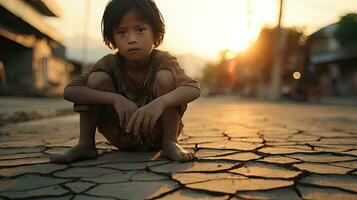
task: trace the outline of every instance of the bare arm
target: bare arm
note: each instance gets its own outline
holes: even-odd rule
[[[118,96],[118,94],[111,92],[103,91],[90,88],[86,86],[69,86],[65,88],[63,96],[66,100],[77,103],[84,104],[113,104],[115,100]]]
[[[159,97],[157,100],[159,100],[163,102],[165,108],[179,105],[186,104],[196,99],[200,96],[200,90],[196,88],[188,86],[181,86],[164,95]]]
[[[64,91],[64,98],[69,101],[81,104],[112,104],[117,113],[119,117],[120,123],[119,121],[121,127],[124,127],[125,124],[127,124],[131,116],[137,109],[137,105],[133,102],[123,96],[113,92],[103,91],[90,88],[86,86],[67,86]]]
[[[134,134],[138,134],[140,127],[141,123],[143,123],[143,131],[146,132],[153,129],[156,122],[161,115],[165,108],[186,104],[196,99],[200,96],[200,90],[196,88],[188,86],[181,86],[164,95],[157,98],[148,104],[140,108],[133,114],[128,123],[126,130],[127,132],[134,131]]]

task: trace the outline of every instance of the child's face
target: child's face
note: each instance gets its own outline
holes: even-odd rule
[[[154,44],[154,40],[153,31],[150,25],[142,21],[137,15],[135,11],[130,11],[123,16],[120,22],[119,26],[114,32],[114,38],[115,44],[118,49],[120,54],[126,59],[130,61],[140,61],[147,58],[150,54],[153,48]]]

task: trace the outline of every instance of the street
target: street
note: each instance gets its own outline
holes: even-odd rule
[[[224,97],[202,98],[188,106],[184,120],[184,130],[179,139],[179,143],[185,148],[196,152],[198,159],[192,162],[180,163],[157,157],[157,152],[121,152],[106,142],[102,135],[96,134],[97,147],[100,155],[97,159],[77,162],[68,165],[48,163],[48,155],[60,153],[76,144],[79,136],[79,115],[76,114],[4,125],[0,130],[0,199],[72,199],[77,200],[104,199],[194,199],[198,198],[219,199],[357,199],[357,106],[307,104],[286,102],[271,102]]]

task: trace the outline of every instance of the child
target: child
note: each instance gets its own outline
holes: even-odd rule
[[[154,49],[160,45],[163,39],[165,30],[163,20],[160,12],[152,0],[111,0],[107,5],[102,18],[102,34],[106,45],[113,49],[119,50],[114,54],[108,54],[95,63],[90,69],[70,82],[64,90],[64,99],[75,102],[74,110],[80,113],[80,134],[79,143],[64,154],[50,156],[50,162],[61,163],[67,163],[79,160],[96,158],[98,154],[95,145],[95,133],[97,128],[111,144],[121,149],[142,151],[155,150],[162,150],[161,155],[177,161],[185,161],[192,160],[196,155],[185,150],[178,144],[177,139],[183,127],[181,119],[186,109],[187,104],[200,96],[200,89],[197,82],[186,75],[179,66],[176,59],[168,53]]]

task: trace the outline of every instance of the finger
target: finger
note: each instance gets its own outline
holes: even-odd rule
[[[158,118],[154,118],[150,120],[150,131],[153,131],[154,130],[157,119]]]
[[[195,158],[195,154],[193,152],[189,152],[190,158],[190,160],[194,160]]]
[[[143,131],[146,133],[148,133],[150,129],[150,123],[151,119],[150,121],[151,118],[148,116],[146,116],[143,122],[142,127]]]
[[[137,114],[139,113],[135,112],[134,111],[133,116],[132,114],[129,120],[128,124],[126,128],[126,132],[131,132],[133,130],[133,126],[136,120]]]
[[[191,153],[189,152],[187,153],[186,153],[188,160],[192,160],[193,159]]]
[[[128,117],[129,115],[128,119],[129,117],[128,121],[129,123],[129,120],[131,117],[135,112],[136,111],[128,111]]]
[[[129,119],[136,113],[136,116],[138,114],[137,111],[129,111],[130,116]]]
[[[118,114],[120,127],[125,128],[123,127],[124,121],[124,113],[120,112]]]
[[[134,129],[134,134],[137,135],[139,133],[141,125],[142,125],[144,117],[143,114],[138,114],[138,115],[135,122]]]
[[[122,119],[122,128],[125,129],[125,123],[126,119],[125,112],[123,112],[122,115],[123,116]]]
[[[182,161],[187,161],[189,159],[187,154],[182,152],[181,151]]]
[[[126,128],[130,119],[130,113],[129,112],[125,112],[124,114],[125,118],[124,125],[124,130]]]

